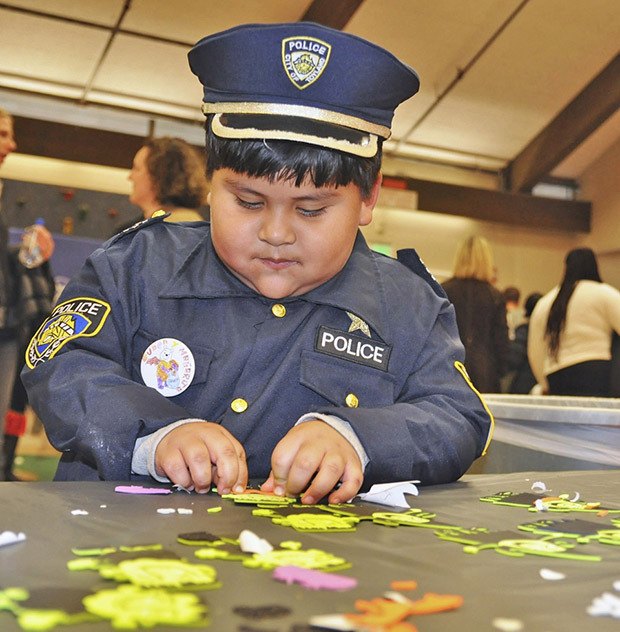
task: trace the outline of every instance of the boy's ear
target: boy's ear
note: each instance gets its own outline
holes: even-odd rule
[[[383,177],[380,172],[367,198],[362,200],[362,205],[359,224],[361,226],[367,226],[372,220],[372,212],[377,202],[381,187]]]
[[[211,192],[209,191],[207,195],[207,199],[206,200],[207,205],[210,206],[211,204]]]

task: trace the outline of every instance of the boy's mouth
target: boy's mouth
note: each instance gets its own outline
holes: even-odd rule
[[[297,263],[293,260],[284,259],[276,258],[260,258],[261,262],[268,268],[276,270],[285,269]]]

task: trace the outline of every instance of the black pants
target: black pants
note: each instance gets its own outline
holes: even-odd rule
[[[611,361],[593,360],[570,366],[550,374],[547,377],[550,395],[586,396],[593,397],[610,397],[610,383]]]

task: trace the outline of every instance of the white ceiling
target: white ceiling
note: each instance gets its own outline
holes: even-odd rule
[[[459,161],[497,170],[512,160],[618,54],[620,38],[620,2],[616,0],[365,0],[343,29],[389,49],[420,73],[421,92],[397,110],[389,150],[413,156],[445,149],[443,161]],[[205,35],[242,23],[298,21],[312,4],[311,0],[132,0],[125,13],[126,0],[11,0],[0,3],[0,102],[18,115],[73,122],[123,131],[138,124],[142,135],[150,117],[160,121],[157,132],[173,130],[178,121],[186,121],[198,130],[202,89],[189,69],[186,56],[191,45]],[[620,114],[616,113],[555,169],[552,175],[578,179],[581,173],[620,137]],[[67,102],[33,99],[35,94],[65,98]],[[110,106],[121,109],[115,115]]]

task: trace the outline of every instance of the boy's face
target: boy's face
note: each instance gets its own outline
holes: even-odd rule
[[[245,284],[264,296],[275,299],[304,294],[322,284],[334,276],[343,268],[351,253],[358,227],[370,223],[380,184],[378,180],[368,200],[363,200],[359,188],[352,183],[346,186],[318,188],[306,180],[299,188],[289,181],[271,181],[237,173],[229,169],[218,169],[213,176],[209,197],[213,244],[218,255],[231,272]]]

